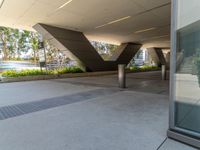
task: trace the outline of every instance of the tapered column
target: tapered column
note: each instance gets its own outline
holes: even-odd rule
[[[125,66],[127,65],[123,64],[119,64],[118,67],[118,75],[119,87],[122,88],[126,88],[126,79]]]

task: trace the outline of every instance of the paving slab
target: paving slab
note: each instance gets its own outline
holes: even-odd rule
[[[1,84],[0,89],[0,108],[8,113],[8,117],[0,120],[0,131],[1,135],[0,142],[0,149],[7,150],[72,150],[123,150],[157,150],[159,146],[161,150],[193,150],[193,148],[178,142],[168,139],[164,144],[160,147],[163,142],[166,138],[166,132],[168,128],[168,102],[169,86],[168,81],[160,81],[160,72],[149,72],[147,73],[133,73],[127,74],[127,88],[122,90],[118,88],[117,75],[110,75],[98,77],[89,77],[51,80]],[[12,112],[16,110],[18,105],[23,106],[22,111],[29,110],[28,112],[24,113]],[[28,109],[30,104],[34,103],[40,109]]]
[[[168,97],[162,95],[150,94],[128,91],[123,91],[118,93],[107,96],[103,96],[90,100],[71,104],[25,115],[8,119],[6,120],[0,121],[0,130],[1,136],[0,141],[1,149],[6,150],[67,150],[65,149],[74,150],[100,150],[104,149],[113,150],[155,150],[166,137],[166,131],[168,127],[168,108],[166,107],[168,104]]]
[[[6,83],[0,84],[0,107],[10,105],[14,105],[14,104],[30,102],[45,99],[57,97],[64,96],[81,92],[98,89],[102,87],[93,87],[86,85],[75,85],[67,83],[60,82],[58,83],[51,80],[45,80],[43,81],[38,81],[10,83]]]

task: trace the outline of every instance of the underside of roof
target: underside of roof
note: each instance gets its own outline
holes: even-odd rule
[[[170,0],[107,0],[4,0],[3,2],[0,11],[0,26],[4,26],[24,29],[31,30],[35,30],[31,27],[38,23],[41,23],[49,25],[82,32],[91,40],[102,41],[117,44],[128,42],[140,43],[149,46],[164,46],[168,47],[170,44],[170,20],[171,16],[170,13],[171,5]]]

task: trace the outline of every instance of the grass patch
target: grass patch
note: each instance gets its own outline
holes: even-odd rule
[[[52,70],[46,70],[48,71],[44,70],[35,69],[29,70],[23,70],[19,71],[13,70],[8,70],[1,73],[1,76],[4,77],[14,77],[12,78],[16,77],[31,76],[46,75],[56,75],[70,73],[81,73],[83,72],[80,68],[76,67],[67,67],[67,68]]]

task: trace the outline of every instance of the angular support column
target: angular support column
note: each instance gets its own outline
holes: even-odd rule
[[[102,71],[117,70],[118,63],[119,64],[128,64],[135,54],[140,48],[142,44],[129,43],[125,43],[120,46],[119,50],[120,52],[114,56],[113,57],[110,61],[104,61],[102,58],[88,40],[83,33],[75,31],[65,29],[51,26],[42,24],[36,24],[34,27],[39,33],[43,35],[43,37],[56,47],[61,50],[67,50],[72,53],[70,54],[85,65],[87,71]]]
[[[163,65],[167,66],[167,63],[165,59],[164,55],[162,51],[163,48],[148,48],[148,51],[151,57],[158,67],[159,66]]]
[[[114,54],[109,58],[109,61],[114,61],[118,63],[119,64],[123,64],[128,65],[129,63],[135,55],[139,50],[141,47],[141,45],[132,43],[124,43],[122,44],[116,49]]]

